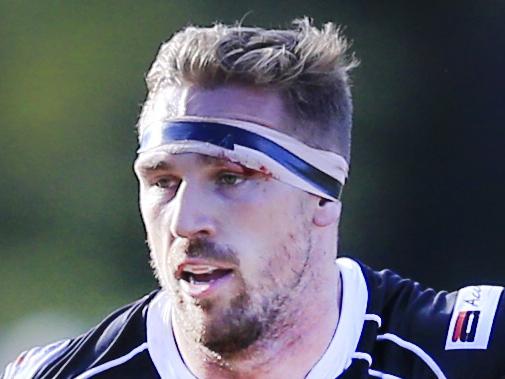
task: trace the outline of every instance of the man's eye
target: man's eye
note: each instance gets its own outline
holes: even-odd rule
[[[225,174],[221,174],[218,178],[218,183],[223,185],[232,186],[237,185],[244,181],[246,179],[240,175],[228,173],[223,173]]]
[[[169,189],[173,188],[178,185],[177,184],[175,180],[171,178],[160,178],[154,181],[153,182],[153,186],[163,189]]]

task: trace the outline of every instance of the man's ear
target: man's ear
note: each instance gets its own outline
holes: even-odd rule
[[[340,218],[341,213],[342,205],[341,201],[332,201],[324,199],[321,199],[315,211],[313,219],[314,224],[318,226],[323,227],[329,226],[333,224],[337,224]]]

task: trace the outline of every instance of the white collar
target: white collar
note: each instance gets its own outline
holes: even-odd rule
[[[328,348],[321,358],[307,375],[306,379],[332,379],[338,376],[350,365],[360,337],[364,321],[368,297],[367,286],[360,267],[356,262],[348,258],[338,258],[337,262],[342,278],[343,292],[340,317],[338,325]],[[169,296],[165,291],[161,291],[151,302],[148,309],[146,325],[148,350],[152,360],[159,374],[162,379],[197,379],[186,366],[179,352],[172,329],[171,316],[171,306]]]
[[[356,262],[348,258],[340,258],[336,260],[340,270],[342,281],[342,300],[340,318],[332,340],[326,351],[306,377],[306,379],[332,379],[337,377],[350,365],[361,335],[368,299],[368,293],[366,283],[360,267]]]

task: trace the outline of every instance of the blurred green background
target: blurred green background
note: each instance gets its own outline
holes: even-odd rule
[[[355,256],[375,268],[388,267],[438,289],[454,289],[470,283],[503,283],[505,270],[503,219],[505,212],[504,126],[505,116],[505,1],[386,2],[370,1],[253,1],[235,0],[209,1],[0,1],[0,116],[1,138],[0,165],[0,366],[13,359],[20,350],[84,331],[115,308],[146,293],[157,286],[150,271],[143,227],[137,205],[137,184],[131,169],[136,147],[135,122],[145,95],[143,78],[161,42],[188,23],[208,25],[215,21],[232,22],[245,16],[245,24],[286,27],[293,18],[309,14],[319,24],[330,20],[343,25],[362,64],[354,73],[355,124],[351,178],[345,191],[340,253]]]

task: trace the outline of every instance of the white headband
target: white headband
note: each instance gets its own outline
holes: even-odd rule
[[[339,199],[341,188],[345,183],[348,173],[348,164],[343,157],[333,152],[312,148],[296,139],[271,128],[254,123],[231,119],[185,116],[161,123],[150,125],[143,133],[140,139],[139,154],[162,147],[171,154],[188,153],[197,153],[217,157],[223,157],[251,169],[259,171],[271,176],[283,182],[324,198],[335,201]]]

